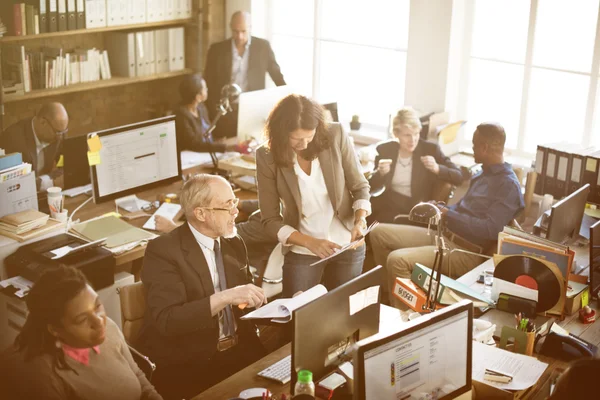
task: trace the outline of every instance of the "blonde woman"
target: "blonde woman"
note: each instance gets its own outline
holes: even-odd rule
[[[413,206],[421,201],[431,200],[433,188],[436,181],[440,180],[459,185],[463,179],[460,169],[445,156],[437,144],[420,139],[421,123],[417,113],[414,109],[407,107],[399,110],[393,119],[393,130],[394,138],[377,144],[377,155],[375,161],[375,172],[369,181],[372,192],[384,188],[383,193],[376,197],[371,197],[372,213],[369,219],[376,220],[380,222],[393,222],[394,217],[399,214],[408,214]]]

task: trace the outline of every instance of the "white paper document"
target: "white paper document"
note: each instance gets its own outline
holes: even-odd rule
[[[309,303],[327,293],[327,289],[321,284],[315,286],[295,297],[287,299],[279,299],[269,303],[262,307],[240,318],[243,319],[261,319],[270,318],[272,322],[285,323],[291,321],[293,311],[308,303]]]
[[[526,299],[532,300],[538,302],[538,291],[510,282],[498,278],[494,278],[492,286],[492,293],[491,297],[496,303],[498,300],[499,294],[503,293],[520,297]]]
[[[321,259],[309,265],[313,266],[337,256],[342,253],[350,249],[354,249],[360,242],[364,240],[364,237],[374,229],[379,223],[375,221],[367,228],[363,234],[364,235],[356,240],[345,245],[341,249],[337,249],[334,254],[327,257]]]
[[[358,312],[372,304],[378,303],[379,286],[373,286],[366,289],[360,291],[350,296],[349,297],[349,312],[351,316]]]
[[[143,229],[156,230],[155,216],[158,215],[162,216],[172,221],[174,218],[181,209],[181,205],[173,203],[166,203],[161,204],[160,206],[152,216],[147,221],[143,226]]]
[[[522,390],[533,386],[539,379],[549,365],[539,361],[532,357],[514,353],[477,342],[473,342],[472,375],[472,379],[494,387],[506,390]],[[513,376],[512,382],[507,383],[501,383],[492,381],[484,380],[485,369],[491,369]]]
[[[0,288],[6,288],[12,286],[18,289],[14,294],[16,297],[22,298],[26,296],[33,284],[34,283],[20,276],[15,277],[11,278],[1,281],[0,282]]]

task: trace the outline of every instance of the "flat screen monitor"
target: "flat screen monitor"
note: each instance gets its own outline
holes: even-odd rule
[[[86,185],[90,183],[90,171],[87,156],[88,147],[87,144],[87,135],[80,135],[78,136],[66,138],[63,143],[63,161],[64,189],[69,189]]]
[[[260,144],[264,139],[264,127],[270,112],[279,101],[286,96],[292,93],[291,88],[287,85],[261,90],[241,93],[239,100],[239,105],[237,131],[237,138],[238,142],[253,139]]]
[[[593,297],[597,298],[598,292],[600,289],[600,220],[590,227],[590,240],[589,245],[590,263],[589,267],[590,285],[591,292]]]
[[[354,356],[354,398],[369,400],[416,399],[453,399],[471,390],[472,361],[472,327],[473,307],[471,301],[465,300],[434,313],[425,315],[411,322],[405,329],[381,339],[361,342]]]
[[[586,203],[590,189],[590,184],[585,185],[561,200],[552,206],[551,210],[546,239],[559,243],[563,243],[578,237],[579,232],[584,213]]]
[[[298,371],[305,369],[310,370],[313,374],[313,381],[317,382],[334,369],[343,359],[346,352],[350,351],[359,340],[378,333],[380,312],[379,297],[376,302],[351,315],[350,296],[369,288],[380,286],[384,282],[383,267],[379,266],[338,287],[319,298],[294,311],[292,319],[293,323],[293,329],[291,363],[291,389],[295,386]]]
[[[177,148],[175,124],[175,116],[170,116],[87,134],[88,139],[98,135],[101,145],[99,153],[99,163],[90,168],[93,188],[94,202],[98,203],[122,197],[179,180],[181,175],[181,164]]]

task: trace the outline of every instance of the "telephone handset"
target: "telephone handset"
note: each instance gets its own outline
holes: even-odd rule
[[[546,355],[555,358],[566,361],[572,361],[580,358],[595,357],[597,350],[596,346],[579,338],[572,335],[566,335],[552,331],[544,338],[544,341],[540,350],[540,354]]]

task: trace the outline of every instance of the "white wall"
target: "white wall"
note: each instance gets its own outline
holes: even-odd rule
[[[225,7],[225,17],[226,35],[227,39],[231,37],[231,30],[229,24],[232,14],[237,11],[244,11],[251,12],[251,0],[226,0]]]

